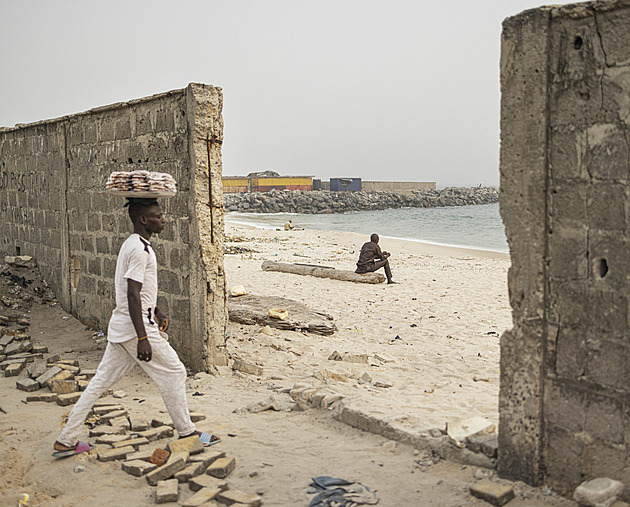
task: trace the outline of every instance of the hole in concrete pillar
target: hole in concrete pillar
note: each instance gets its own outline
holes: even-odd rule
[[[79,279],[81,270],[80,263],[76,256],[71,256],[70,263],[71,273],[71,284],[72,290],[76,290],[78,286]]]
[[[574,40],[574,47],[576,50],[580,50],[582,48],[583,42],[582,38],[580,36],[576,36]]]
[[[593,271],[596,278],[601,279],[605,277],[609,270],[606,258],[598,258],[600,257],[594,259],[593,264]]]
[[[21,248],[18,246],[16,246],[16,255],[19,256],[21,255]]]

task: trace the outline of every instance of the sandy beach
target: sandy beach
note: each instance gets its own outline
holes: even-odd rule
[[[187,379],[189,409],[207,415],[197,426],[220,435],[222,442],[215,447],[236,458],[237,466],[228,479],[230,487],[261,495],[265,506],[306,506],[313,496],[307,493],[311,477],[326,475],[358,481],[376,490],[380,506],[453,506],[488,505],[470,495],[469,487],[485,477],[505,484],[490,470],[447,461],[381,436],[355,429],[334,419],[325,409],[299,410],[287,392],[296,385],[325,387],[343,396],[345,402],[411,432],[443,427],[448,419],[477,415],[497,422],[499,334],[511,324],[506,282],[509,260],[506,255],[449,248],[381,238],[381,246],[392,253],[391,262],[397,285],[369,285],[264,271],[259,267],[264,260],[328,265],[340,269],[353,269],[360,246],[367,239],[362,236],[319,231],[283,231],[254,229],[227,223],[226,246],[252,250],[224,257],[229,286],[242,285],[252,294],[287,297],[332,315],[338,330],[330,337],[273,329],[271,335],[261,333],[261,327],[229,323],[228,355],[257,363],[265,369],[262,376],[247,375],[225,366]],[[120,462],[99,462],[95,455],[109,446],[99,445],[91,453],[62,460],[51,458],[52,445],[70,408],[49,403],[25,402],[26,392],[15,390],[15,381],[22,375],[0,380],[0,464],[4,475],[0,490],[0,505],[16,505],[20,493],[30,494],[30,505],[74,506],[154,505],[155,490],[143,479],[123,473]],[[93,339],[93,333],[57,306],[35,303],[26,312],[34,342],[49,346],[49,353],[79,359],[83,368],[95,368],[105,347]],[[122,399],[103,398],[123,405],[131,415],[149,419],[168,417],[155,385],[137,368],[114,388],[128,394]],[[569,506],[575,503],[521,483],[511,483],[517,496],[509,506]],[[370,355],[368,363],[352,363],[327,359],[334,352]],[[274,396],[278,411],[251,412],[243,409]],[[192,496],[186,484],[180,484],[180,502]],[[357,380],[366,372],[371,378],[370,383]],[[165,446],[166,441],[151,442],[150,447]]]
[[[507,255],[488,251],[460,249],[416,242],[381,238],[380,247],[390,253],[395,285],[374,285],[263,271],[259,268],[263,260],[324,265],[339,269],[354,270],[360,246],[370,238],[355,234],[320,231],[286,231],[253,229],[227,223],[226,236],[248,241],[235,243],[257,251],[250,254],[225,255],[225,265],[230,286],[241,285],[251,294],[279,296],[294,299],[333,316],[338,329],[334,335],[325,337],[278,330],[273,337],[259,334],[249,326],[230,325],[231,351],[259,361],[269,373],[309,384],[321,383],[323,379],[356,405],[413,429],[443,428],[449,418],[479,416],[498,422],[499,335],[511,325],[511,313],[507,297],[507,271],[510,261]],[[334,352],[370,355],[370,363],[362,365],[327,359]],[[392,387],[378,388],[352,380],[366,372],[377,382]],[[288,351],[279,353],[273,346],[279,343]],[[347,382],[331,379],[330,371],[335,378],[349,377]],[[374,355],[388,360],[379,362]]]

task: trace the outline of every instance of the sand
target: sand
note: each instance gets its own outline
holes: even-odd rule
[[[271,336],[260,333],[260,327],[229,323],[228,351],[231,358],[238,357],[263,365],[264,375],[257,377],[218,367],[213,375],[203,374],[188,378],[188,397],[191,410],[208,415],[197,427],[217,433],[223,441],[214,448],[237,458],[237,469],[228,477],[231,487],[262,495],[264,506],[301,506],[309,503],[308,485],[312,476],[327,475],[358,481],[376,490],[382,506],[462,506],[487,504],[470,496],[469,487],[485,476],[496,478],[491,471],[442,460],[430,465],[430,456],[409,446],[337,422],[327,410],[295,411],[287,390],[297,384],[325,386],[344,396],[344,402],[409,430],[443,427],[449,418],[476,415],[497,421],[499,334],[511,324],[505,279],[510,260],[504,255],[444,248],[382,238],[381,246],[392,253],[391,263],[398,285],[369,285],[261,271],[262,260],[322,264],[345,269],[353,268],[363,236],[330,232],[257,230],[228,224],[225,233],[248,240],[227,245],[251,248],[257,253],[226,255],[225,264],[229,286],[243,284],[250,293],[288,297],[333,315],[339,331],[329,337],[274,329]],[[0,485],[0,505],[16,505],[20,493],[30,493],[32,505],[72,506],[153,505],[155,490],[143,480],[122,472],[119,462],[100,463],[93,453],[55,461],[51,456],[51,448],[69,408],[45,403],[25,403],[26,393],[15,389],[15,378],[0,379],[0,431],[0,466],[4,475]],[[31,318],[30,334],[54,354],[79,359],[83,368],[96,368],[104,348],[83,325],[56,306],[36,303],[26,312]],[[128,393],[123,399],[105,398],[123,404],[132,415],[148,419],[167,416],[154,384],[137,368],[114,388]],[[509,506],[569,506],[575,503],[520,483],[513,483],[517,496]],[[332,351],[369,354],[367,365],[327,360]],[[247,412],[241,409],[274,395],[281,411]],[[352,378],[367,372],[373,381],[364,385]],[[180,486],[181,500],[192,496],[185,484]],[[373,387],[376,381],[392,387]]]

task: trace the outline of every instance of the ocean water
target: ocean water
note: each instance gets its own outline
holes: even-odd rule
[[[314,230],[348,231],[369,235],[374,232],[383,237],[403,239],[428,243],[503,252],[509,252],[503,224],[500,217],[498,203],[493,204],[453,207],[425,208],[406,208],[333,214],[244,213],[238,212],[229,212],[224,216],[227,222],[253,226],[260,228],[282,228],[286,220],[291,220],[294,226]]]

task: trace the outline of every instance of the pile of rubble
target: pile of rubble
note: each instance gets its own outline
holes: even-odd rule
[[[88,433],[97,445],[106,445],[110,447],[95,451],[98,460],[102,462],[121,461],[122,470],[136,477],[144,477],[149,485],[157,487],[155,495],[156,503],[176,502],[189,507],[204,505],[211,501],[219,502],[215,505],[238,505],[254,507],[262,505],[261,497],[230,488],[225,480],[236,467],[236,459],[211,447],[204,447],[199,437],[195,435],[162,443],[158,442],[174,437],[173,422],[154,418],[150,423],[140,417],[131,416],[123,405],[103,401],[95,404],[92,415],[86,422],[94,427]],[[179,500],[185,490],[180,488],[180,484],[187,484],[193,494],[185,500]],[[191,419],[195,422],[205,419],[205,414],[191,413]]]

